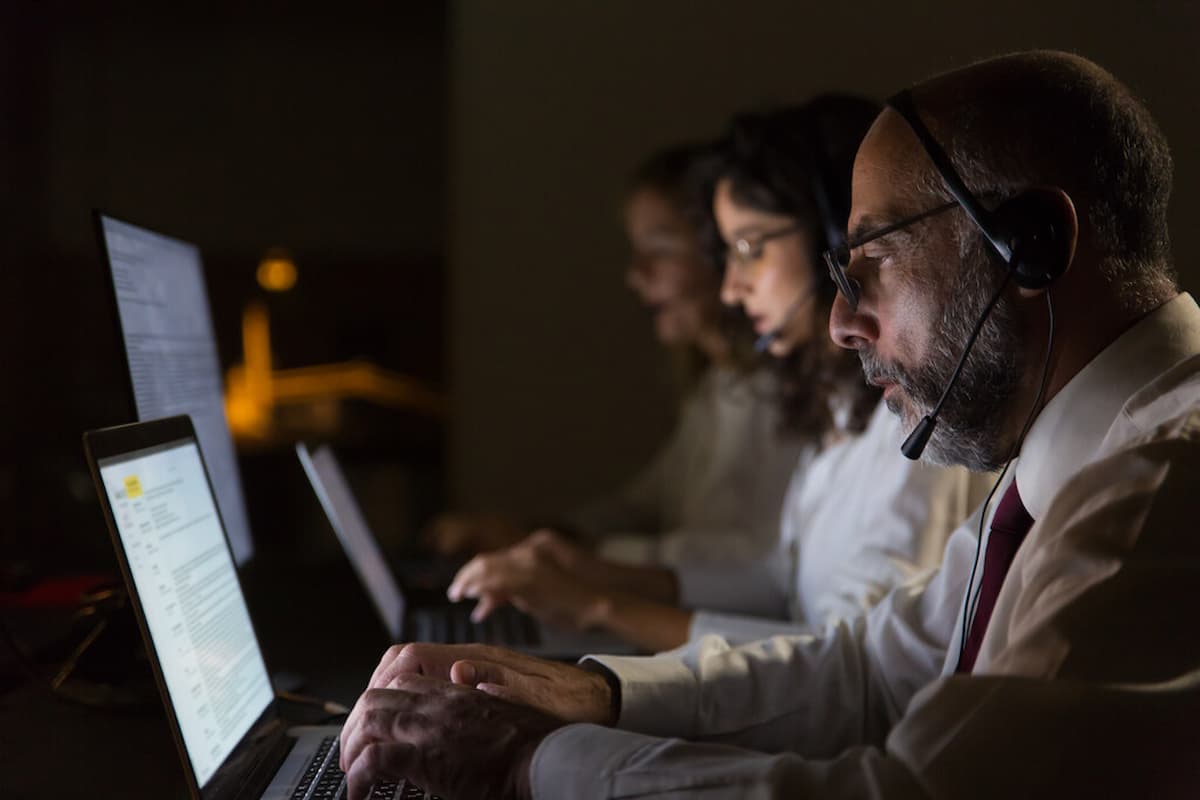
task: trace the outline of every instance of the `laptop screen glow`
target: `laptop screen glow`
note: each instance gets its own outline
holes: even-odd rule
[[[202,448],[237,563],[243,564],[252,556],[253,549],[234,447],[225,416],[222,380],[199,251],[196,246],[103,216],[100,220],[111,271],[138,419],[143,421],[180,414],[190,415]]]
[[[195,439],[182,440],[98,461],[100,474],[188,755],[198,784],[203,787],[272,700],[273,694],[210,488]]]

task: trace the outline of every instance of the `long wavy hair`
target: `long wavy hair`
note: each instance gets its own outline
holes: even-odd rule
[[[804,105],[736,116],[716,149],[720,161],[705,172],[707,183],[699,187],[706,211],[702,236],[712,264],[726,264],[726,250],[712,214],[712,200],[717,182],[728,181],[732,197],[739,205],[792,218],[808,232],[816,247],[812,257],[816,309],[810,318],[811,334],[787,356],[772,360],[777,373],[783,428],[788,432],[818,439],[841,423],[849,430],[862,431],[879,400],[880,390],[865,383],[858,360],[852,351],[830,348],[826,326],[837,288],[823,267],[822,251],[844,240],[849,213],[851,172],[858,146],[881,109],[875,102],[849,95],[829,94],[815,98]],[[834,406],[848,411],[848,420],[835,420]]]

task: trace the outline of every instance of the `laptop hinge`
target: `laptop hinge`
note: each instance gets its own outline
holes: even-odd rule
[[[266,723],[255,732],[254,740],[247,743],[246,749],[221,767],[221,777],[228,776],[231,780],[223,781],[219,778],[210,785],[204,793],[205,797],[220,798],[224,800],[240,800],[244,798],[259,798],[268,785],[294,745],[296,740],[286,734],[286,727],[281,720],[276,719]]]
[[[258,761],[254,765],[245,784],[245,791],[238,793],[237,798],[247,797],[259,798],[271,781],[291,750],[295,746],[296,740],[286,734],[286,728],[280,720],[275,720],[267,745]]]

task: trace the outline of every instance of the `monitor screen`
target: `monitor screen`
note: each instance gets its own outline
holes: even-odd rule
[[[272,701],[273,692],[226,541],[195,439],[188,438],[97,461],[99,473],[188,757],[199,785],[204,786]]]
[[[181,414],[190,415],[206,461],[236,561],[242,565],[254,554],[234,447],[225,416],[222,379],[199,251],[196,246],[100,215],[100,226],[109,262],[138,420],[143,421]]]

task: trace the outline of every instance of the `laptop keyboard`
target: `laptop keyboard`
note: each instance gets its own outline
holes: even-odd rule
[[[470,618],[472,604],[463,603],[451,605],[427,607],[414,610],[412,617],[414,640],[441,643],[464,643],[477,642],[515,647],[537,645],[540,641],[539,627],[534,619],[514,608],[507,606],[496,610],[480,623],[473,622]]]
[[[474,623],[470,618],[471,604],[459,604],[422,608],[414,611],[411,620],[415,640],[445,643],[479,642],[512,646],[533,646],[540,641],[538,625],[531,617],[511,607],[499,608],[481,623]],[[292,800],[343,800],[346,795],[345,777],[338,764],[339,742],[337,737],[331,736],[323,740],[292,795]],[[372,787],[371,800],[442,800],[405,780],[381,782]]]
[[[338,765],[339,751],[339,740],[335,735],[324,738],[294,792],[291,800],[343,800],[346,796],[345,776]],[[404,780],[394,781],[382,781],[374,785],[369,796],[371,800],[443,800]]]

